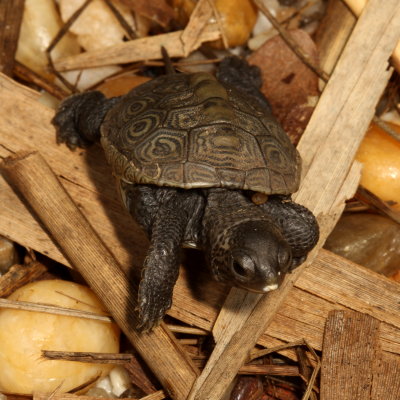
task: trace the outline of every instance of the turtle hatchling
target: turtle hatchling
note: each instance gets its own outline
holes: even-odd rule
[[[173,289],[178,276],[182,246],[204,250],[206,260],[214,278],[225,283],[252,291],[265,293],[278,288],[285,274],[303,262],[318,240],[319,230],[315,217],[309,210],[291,200],[291,194],[299,188],[301,162],[298,152],[271,112],[270,106],[260,91],[261,81],[259,70],[238,57],[229,57],[222,61],[215,76],[208,73],[176,73],[167,58],[167,74],[142,84],[123,96],[109,99],[97,90],[71,96],[62,102],[52,122],[57,130],[57,140],[72,149],[100,141],[117,181],[123,204],[149,235],[151,244],[144,262],[138,297],[138,330],[148,330],[158,324],[171,305]],[[257,196],[265,199],[253,201]]]

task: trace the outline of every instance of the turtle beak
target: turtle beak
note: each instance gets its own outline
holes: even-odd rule
[[[277,271],[273,268],[266,266],[265,268],[261,268],[254,262],[254,258],[244,254],[241,252],[240,256],[234,257],[231,264],[230,272],[236,285],[247,290],[259,293],[266,293],[270,291],[275,290],[279,287],[284,275],[280,270]]]

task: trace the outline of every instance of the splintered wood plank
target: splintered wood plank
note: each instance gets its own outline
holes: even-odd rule
[[[370,399],[373,380],[373,368],[377,358],[379,331],[379,321],[365,314],[351,311],[335,311],[330,313],[326,323],[322,355],[321,372],[321,399],[326,400],[348,400],[361,399],[366,400]]]

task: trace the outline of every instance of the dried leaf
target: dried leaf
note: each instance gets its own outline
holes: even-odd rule
[[[286,130],[288,127],[296,138],[303,132],[311,114],[309,103],[309,97],[318,95],[318,76],[313,72],[298,58],[281,37],[278,35],[269,40],[249,57],[248,61],[253,65],[257,65],[261,70],[263,82],[262,91],[266,96],[270,102],[274,113],[280,122],[284,123]],[[317,63],[317,52],[315,44],[307,33],[301,30],[294,30],[289,32],[294,39],[314,64]]]

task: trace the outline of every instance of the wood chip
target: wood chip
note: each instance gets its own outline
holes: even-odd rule
[[[373,365],[377,356],[379,332],[379,321],[365,314],[351,311],[334,311],[329,314],[326,324],[322,354],[321,377],[321,397],[325,400],[348,400],[361,399],[366,400],[370,398],[373,379]]]

